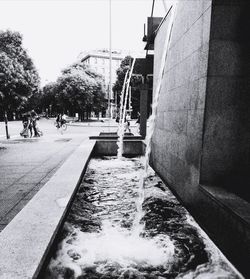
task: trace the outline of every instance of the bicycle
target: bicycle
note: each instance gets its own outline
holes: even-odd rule
[[[63,121],[57,122],[55,120],[54,124],[57,128],[59,130],[60,129],[62,131],[66,131],[67,129],[67,123]]]

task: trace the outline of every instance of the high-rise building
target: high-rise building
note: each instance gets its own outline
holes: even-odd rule
[[[87,53],[82,59],[81,57],[81,61],[88,65],[92,68],[98,73],[104,76],[105,86],[107,90],[107,95],[109,91],[110,77],[110,55],[108,50],[97,50],[99,51],[94,51]],[[111,62],[112,60],[111,67],[111,79],[112,85],[115,83],[116,79],[116,72],[125,56],[120,53],[121,52],[113,51],[111,57]],[[113,99],[113,92],[109,99]]]

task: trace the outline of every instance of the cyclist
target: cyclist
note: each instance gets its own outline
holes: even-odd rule
[[[65,114],[63,114],[61,118],[61,125],[65,124],[66,123],[66,119],[67,115]]]
[[[61,127],[62,115],[59,113],[56,118],[56,123],[57,123],[56,127],[59,128]]]
[[[62,127],[63,124],[66,124],[66,119],[67,115],[65,114],[61,115],[63,114],[59,113],[56,118],[56,122],[57,124],[56,126],[58,129]]]

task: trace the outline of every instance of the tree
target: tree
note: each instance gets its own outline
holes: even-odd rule
[[[2,113],[6,111],[10,114],[16,111],[19,111],[23,109],[32,95],[39,92],[39,88],[40,80],[37,72],[31,59],[22,45],[22,38],[21,34],[17,32],[5,31],[0,31],[0,110]]]
[[[102,76],[95,72],[89,67],[81,62],[77,62],[62,71],[62,75],[57,79],[56,83],[51,87],[48,85],[44,87],[43,92],[43,99],[45,96],[53,98],[52,93],[57,103],[58,110],[65,112],[69,111],[72,114],[78,112],[81,119],[83,119],[85,114],[88,117],[91,111],[97,113],[105,109],[107,105],[104,93],[104,80]]]
[[[58,89],[57,82],[50,82],[43,87],[41,91],[40,102],[40,106],[42,111],[46,111],[47,113],[51,115],[53,110],[55,112],[60,110],[56,96],[57,94]]]
[[[129,70],[132,63],[133,58],[130,56],[126,56],[121,62],[120,67],[116,70],[117,77],[116,81],[113,87],[113,91],[116,92],[120,92],[122,91],[123,83],[127,70]]]

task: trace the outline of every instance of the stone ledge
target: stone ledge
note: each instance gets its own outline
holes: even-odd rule
[[[245,224],[245,225],[250,231],[250,205],[249,203],[233,193],[228,191],[225,189],[220,187],[210,186],[200,185],[201,190],[207,195],[211,198],[220,206],[224,208],[240,221],[240,222]]]
[[[116,156],[118,148],[117,141],[116,139],[97,139],[96,142],[94,149],[94,155],[99,156]],[[142,140],[123,140],[123,156],[126,156],[131,157],[144,155],[144,149]]]
[[[54,175],[33,198],[16,216],[11,222],[0,234],[0,278],[5,279],[15,278],[16,279],[36,278],[51,245],[62,222],[84,172],[93,149],[95,141],[84,141],[72,154]]]

